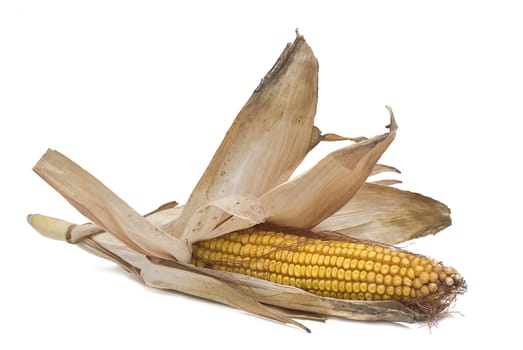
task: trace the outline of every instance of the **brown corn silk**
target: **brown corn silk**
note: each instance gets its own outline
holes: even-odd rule
[[[287,45],[280,57],[239,113],[185,205],[169,203],[143,217],[96,178],[59,152],[48,149],[33,170],[92,222],[80,225],[38,214],[30,215],[27,220],[39,232],[48,237],[76,244],[89,252],[115,262],[151,287],[174,290],[212,300],[281,322],[304,328],[295,318],[321,319],[329,315],[358,320],[377,320],[397,322],[411,322],[438,317],[466,286],[458,273],[422,256],[403,252],[387,245],[436,232],[450,224],[450,211],[445,205],[425,196],[384,186],[395,181],[383,181],[379,184],[366,183],[368,177],[380,172],[397,170],[376,163],[396,136],[397,125],[391,110],[388,132],[371,138],[350,138],[332,134],[322,134],[314,124],[317,100],[318,63],[306,41],[299,33],[294,42]],[[253,230],[263,235],[263,229],[279,226],[289,243],[305,239],[314,241],[310,245],[322,251],[336,244],[365,244],[374,248],[408,255],[409,262],[422,260],[435,271],[447,274],[436,276],[425,270],[416,275],[415,265],[404,266],[405,282],[389,298],[380,294],[387,285],[383,280],[383,287],[364,285],[367,291],[375,289],[380,298],[357,294],[338,294],[341,280],[337,282],[338,292],[323,290],[307,288],[308,282],[280,283],[278,276],[242,272],[243,259],[240,255],[232,266],[226,266],[230,260],[205,258],[204,248],[213,245],[212,240],[247,239]],[[291,179],[291,175],[310,149],[323,141],[351,140],[356,143],[331,153],[302,175]],[[428,283],[437,283],[435,290],[424,296]],[[268,249],[290,248],[288,242]],[[412,296],[407,296],[414,284],[419,287]],[[359,261],[349,275],[358,272]],[[357,261],[356,257],[348,255],[342,258]]]

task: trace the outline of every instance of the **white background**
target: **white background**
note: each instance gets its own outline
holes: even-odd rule
[[[515,1],[368,1],[364,2],[296,1],[191,1],[92,1],[1,1],[0,6],[0,93],[1,211],[0,348],[102,349],[107,348],[240,348],[245,349],[354,347],[393,348],[416,346],[426,349],[461,348],[479,345],[517,348],[522,289],[520,259],[521,199],[519,126],[523,111],[522,11]],[[234,117],[289,40],[298,26],[320,61],[320,90],[316,124],[324,131],[356,136],[383,133],[388,117],[384,104],[393,106],[400,128],[396,139],[382,161],[402,169],[400,187],[433,196],[452,207],[454,225],[436,236],[406,245],[408,249],[435,257],[457,268],[468,281],[469,291],[456,302],[455,313],[430,330],[422,324],[406,325],[352,322],[330,318],[326,323],[305,322],[312,334],[195,298],[148,289],[112,264],[64,243],[43,239],[24,222],[27,213],[38,212],[81,223],[86,220],[30,170],[47,148],[58,149],[103,181],[139,212],[146,212],[169,200],[185,201]],[[333,147],[321,144],[306,161],[307,167]]]

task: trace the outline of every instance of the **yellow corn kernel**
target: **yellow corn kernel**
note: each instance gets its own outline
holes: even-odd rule
[[[367,279],[366,277],[367,282],[372,283],[374,283],[376,280],[376,274],[373,272],[368,272],[367,275]]]
[[[386,290],[386,287],[384,285],[380,284],[378,285],[377,285],[376,289],[376,293],[380,295],[384,294]]]
[[[324,278],[325,276],[325,270],[326,270],[325,266],[319,266],[318,275],[319,278]]]
[[[336,260],[335,261],[335,266],[338,268],[342,268],[345,260],[346,259],[342,256],[338,256]],[[340,251],[341,253],[341,248]]]
[[[319,275],[319,266],[317,265],[313,265],[312,268],[311,275],[313,278],[317,278]]]

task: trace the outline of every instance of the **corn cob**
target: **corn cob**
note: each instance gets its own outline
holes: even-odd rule
[[[231,233],[214,239],[198,242],[193,245],[192,262],[197,266],[243,274],[281,284],[294,286],[324,297],[358,300],[396,300],[413,309],[424,318],[429,318],[446,309],[458,293],[462,293],[466,287],[465,281],[453,268],[447,267],[429,258],[375,242],[358,241],[344,237],[320,235],[308,232],[261,226]]]

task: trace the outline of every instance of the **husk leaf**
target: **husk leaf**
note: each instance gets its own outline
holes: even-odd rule
[[[397,244],[415,238],[438,232],[451,224],[450,209],[442,203],[433,199],[420,194],[380,185],[365,183],[353,198],[338,211],[326,219],[314,228],[315,231],[335,231],[351,237],[382,242],[388,244]]]
[[[300,228],[312,228],[337,211],[347,203],[356,193],[375,168],[376,164],[380,157],[394,139],[397,127],[391,112],[390,132],[352,145],[338,150],[331,153],[321,160],[312,168],[298,177],[276,187],[262,196],[260,200],[264,205],[268,222],[284,226]]]
[[[211,161],[192,193],[180,218],[167,230],[177,237],[191,235],[185,229],[195,211],[213,201],[226,196],[236,194],[244,194],[259,196],[288,179],[310,149],[314,129],[313,122],[316,110],[317,98],[318,63],[312,51],[302,36],[298,34],[293,44],[287,46],[276,63],[259,85],[237,116]]]
[[[190,259],[190,253],[185,242],[169,236],[146,220],[126,203],[98,180],[75,163],[57,151],[48,150],[32,169],[63,196],[70,203],[85,216],[108,232],[110,232],[131,248],[146,255],[185,260]]]

